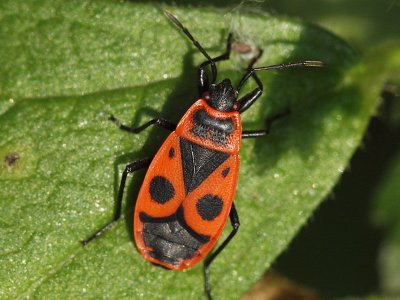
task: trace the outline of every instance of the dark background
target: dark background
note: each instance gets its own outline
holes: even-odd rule
[[[274,269],[298,283],[304,284],[318,292],[322,298],[333,298],[349,296],[362,296],[375,294],[400,295],[400,279],[396,285],[395,278],[399,278],[400,271],[393,271],[395,265],[399,266],[400,252],[399,224],[400,214],[399,188],[395,185],[400,182],[399,174],[400,158],[399,86],[399,80],[388,75],[387,85],[382,88],[382,102],[376,116],[371,121],[361,147],[354,155],[346,171],[330,195],[323,203],[309,223],[294,240],[286,253],[282,254],[275,264]],[[400,1],[315,1],[292,1],[284,0],[263,2],[262,6],[274,14],[282,14],[312,22],[332,31],[345,40],[360,53],[366,64],[371,63],[368,59],[375,50],[384,47],[390,47],[400,36]]]

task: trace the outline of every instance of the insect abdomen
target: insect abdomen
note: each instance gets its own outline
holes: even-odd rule
[[[162,218],[153,218],[145,213],[144,212],[140,213],[140,219],[143,223],[143,240],[146,247],[152,248],[148,253],[152,258],[170,265],[179,266],[182,260],[186,260],[195,256],[198,249],[204,244],[208,242],[210,238],[207,236],[198,234],[189,227],[187,225],[184,219],[182,207],[180,207],[176,213],[168,217]]]
[[[221,233],[228,217],[234,194],[237,180],[238,156],[206,148],[177,135],[176,133],[172,133],[162,146],[150,165],[139,194],[135,210],[135,239],[139,250],[146,259],[172,269],[184,269],[193,266],[199,261],[212,249]]]

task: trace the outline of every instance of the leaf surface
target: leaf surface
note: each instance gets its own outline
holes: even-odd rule
[[[152,5],[127,2],[95,1],[30,0],[25,2],[5,1],[0,2],[0,108],[0,157],[4,163],[0,170],[0,295],[2,299],[42,298],[86,298],[203,299],[203,277],[201,264],[185,272],[167,271],[147,263],[137,252],[132,237],[132,210],[143,174],[134,175],[128,186],[123,219],[106,234],[84,249],[80,243],[111,219],[121,172],[126,163],[154,155],[167,133],[157,127],[133,136],[119,130],[107,120],[111,113],[128,125],[136,126],[159,114],[175,123],[197,98],[197,67],[204,59],[187,40],[164,16],[161,9]],[[224,52],[227,32],[234,32],[236,41],[261,48],[265,51],[257,65],[265,65],[304,60],[323,60],[327,66],[321,69],[307,68],[258,73],[264,85],[264,95],[243,117],[244,129],[260,129],[266,118],[287,108],[291,109],[291,115],[275,124],[270,135],[263,139],[242,141],[239,184],[235,200],[241,222],[239,233],[211,267],[211,282],[216,299],[238,299],[286,247],[345,170],[350,157],[359,144],[369,119],[376,107],[381,81],[366,81],[366,72],[356,54],[340,39],[318,28],[292,20],[247,13],[228,13],[209,8],[174,8],[171,9],[213,57]],[[231,61],[219,64],[219,80],[228,77],[237,84],[249,59],[239,53],[233,53]],[[249,83],[246,89],[255,88],[254,83]],[[11,164],[10,155],[18,158]]]

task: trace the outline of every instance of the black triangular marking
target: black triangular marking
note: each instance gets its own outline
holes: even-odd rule
[[[182,161],[184,182],[186,194],[188,194],[201,184],[205,179],[229,157],[229,154],[226,153],[208,149],[193,143],[183,138],[180,138],[181,157]]]

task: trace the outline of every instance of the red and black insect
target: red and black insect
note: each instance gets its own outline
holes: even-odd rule
[[[204,258],[205,292],[211,300],[208,270],[211,263],[228,244],[237,232],[240,224],[238,215],[233,200],[237,184],[239,165],[239,150],[242,138],[256,138],[265,136],[269,131],[272,122],[283,116],[280,114],[269,119],[264,130],[242,131],[241,116],[262,94],[263,85],[255,72],[263,70],[273,70],[300,66],[319,67],[323,64],[318,61],[307,61],[259,67],[253,67],[258,57],[252,60],[237,87],[233,87],[228,78],[216,85],[217,69],[215,63],[220,61],[229,59],[232,45],[232,34],[228,35],[226,52],[212,59],[186,28],[170,12],[165,12],[166,16],[179,27],[207,60],[199,66],[199,89],[200,99],[193,104],[177,124],[162,118],[153,119],[137,128],[131,128],[122,124],[114,117],[109,118],[121,129],[136,134],[152,125],[156,125],[172,131],[157,153],[153,158],[142,159],[127,165],[122,175],[114,217],[112,221],[83,243],[85,245],[105,232],[120,218],[123,195],[127,174],[149,167],[137,199],[134,216],[134,234],[137,247],[146,260],[170,269],[181,270],[192,267]],[[218,240],[229,216],[233,229],[227,238],[208,256]],[[243,85],[251,76],[257,84],[257,88],[240,98],[237,97]],[[205,69],[211,66],[211,81]]]

